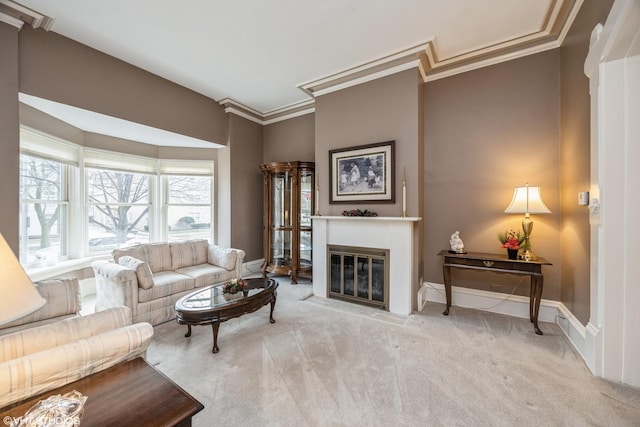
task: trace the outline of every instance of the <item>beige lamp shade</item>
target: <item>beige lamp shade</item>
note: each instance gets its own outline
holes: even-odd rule
[[[42,307],[46,302],[41,296],[27,275],[2,235],[0,233],[0,325],[7,323],[22,317]]]
[[[505,209],[504,213],[511,213],[515,214],[519,213],[530,214],[547,214],[551,212],[544,203],[541,198],[540,187],[525,185],[527,186],[516,187],[514,193],[513,198],[509,206]]]

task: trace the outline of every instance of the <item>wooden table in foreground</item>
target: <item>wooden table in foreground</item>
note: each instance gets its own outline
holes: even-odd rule
[[[446,310],[442,313],[448,316],[451,303],[451,268],[459,268],[479,270],[530,276],[531,285],[530,288],[530,320],[534,325],[535,332],[539,335],[544,335],[538,326],[538,316],[543,287],[543,282],[542,265],[553,265],[542,258],[538,257],[534,260],[529,261],[508,259],[506,255],[489,254],[472,252],[461,254],[452,253],[447,250],[441,250],[438,255],[443,257],[443,272],[446,296]]]
[[[36,403],[53,395],[63,394],[75,390],[88,397],[84,407],[84,414],[81,421],[81,427],[130,426],[192,426],[191,418],[205,407],[202,404],[159,371],[140,358],[121,363],[115,366],[66,385],[4,408],[0,414],[0,419],[7,417],[16,418],[23,415]]]

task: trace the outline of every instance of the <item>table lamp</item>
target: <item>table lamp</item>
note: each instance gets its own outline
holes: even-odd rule
[[[46,301],[42,297],[27,275],[2,235],[0,235],[0,326],[20,318],[35,311],[43,306]]]
[[[531,249],[530,237],[533,227],[533,222],[530,218],[530,214],[547,214],[551,212],[544,203],[541,198],[540,187],[534,186],[529,186],[528,183],[524,186],[516,187],[514,193],[513,198],[509,206],[505,209],[504,213],[520,214],[524,213],[525,217],[522,223],[522,227],[525,237],[523,248],[522,258],[526,260],[532,260],[536,258]]]

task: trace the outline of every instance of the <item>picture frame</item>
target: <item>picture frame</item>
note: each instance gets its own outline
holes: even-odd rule
[[[329,152],[330,204],[348,203],[352,204],[365,203],[395,203],[395,167],[394,163],[395,141],[386,141],[377,143],[331,150]]]

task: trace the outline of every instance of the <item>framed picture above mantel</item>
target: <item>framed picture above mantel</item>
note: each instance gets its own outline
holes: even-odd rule
[[[329,150],[330,204],[348,203],[352,204],[359,203],[395,203],[394,164],[395,141],[388,141],[379,143]]]

